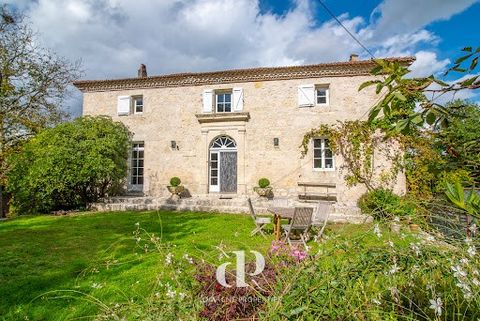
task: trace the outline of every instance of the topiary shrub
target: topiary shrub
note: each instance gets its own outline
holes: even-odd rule
[[[266,178],[261,178],[258,182],[259,187],[261,188],[265,188],[269,186],[270,186],[270,181]]]
[[[181,183],[181,182],[180,178],[176,177],[172,177],[170,180],[170,185],[174,187],[176,187],[180,185]]]
[[[400,216],[408,214],[409,213],[402,213],[403,204],[402,203],[401,197],[395,194],[389,189],[376,189],[362,195],[358,201],[357,205],[361,209],[362,213],[372,215],[376,219],[383,219],[392,218],[397,215]]]

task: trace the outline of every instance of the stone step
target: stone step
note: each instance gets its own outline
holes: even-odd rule
[[[91,209],[98,211],[129,211],[162,210],[195,211],[204,212],[233,213],[249,213],[249,209],[246,196],[238,196],[226,198],[221,198],[217,195],[214,197],[210,195],[207,196],[201,195],[193,197],[180,199],[147,197],[131,196],[119,196],[108,198],[98,203],[91,204]],[[358,208],[343,204],[334,203],[331,210],[329,221],[336,222],[363,223],[370,221],[369,217],[361,214]],[[252,198],[252,202],[255,209],[258,214],[270,214],[267,210],[274,205],[274,201],[263,198]],[[305,202],[291,201],[288,206],[300,206],[315,207],[318,202]],[[321,217],[313,223],[316,224],[321,224]],[[314,220],[318,219],[314,216]]]

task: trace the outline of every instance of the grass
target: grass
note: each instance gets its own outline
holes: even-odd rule
[[[98,304],[89,302],[89,297],[82,294],[91,295],[108,304],[128,299],[138,299],[151,293],[151,286],[165,262],[158,256],[145,254],[142,248],[137,246],[132,233],[136,228],[135,223],[139,223],[141,228],[162,238],[162,243],[170,244],[172,253],[179,256],[186,253],[197,259],[213,260],[218,253],[217,246],[222,245],[229,249],[254,249],[264,253],[269,246],[271,239],[250,236],[253,225],[249,216],[183,212],[153,211],[142,212],[83,213],[76,215],[59,217],[49,216],[22,217],[0,223],[0,320],[55,320],[63,320],[95,315],[99,310]],[[44,294],[59,290],[74,290],[80,293],[67,292],[54,294],[57,298]]]

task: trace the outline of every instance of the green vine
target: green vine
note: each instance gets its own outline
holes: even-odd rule
[[[401,169],[401,157],[400,153],[390,153],[383,151],[389,160],[392,161],[392,166],[389,172],[383,172],[376,176],[373,167],[373,162],[375,149],[376,145],[382,141],[394,139],[395,138],[385,136],[381,130],[374,124],[359,120],[353,121],[339,122],[333,125],[322,124],[319,128],[313,129],[304,135],[301,147],[302,158],[307,154],[311,140],[319,137],[323,137],[329,140],[331,150],[336,154],[342,156],[343,162],[342,168],[346,169],[345,179],[348,186],[354,186],[358,184],[364,184],[368,190],[376,189],[394,181],[398,173]]]

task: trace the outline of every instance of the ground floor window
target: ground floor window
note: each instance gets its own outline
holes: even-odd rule
[[[131,162],[131,174],[130,181],[131,185],[143,185],[144,181],[144,142],[135,142],[132,147]]]
[[[317,169],[334,170],[334,158],[333,153],[329,145],[329,140],[324,138],[318,138],[313,140],[313,168]]]

